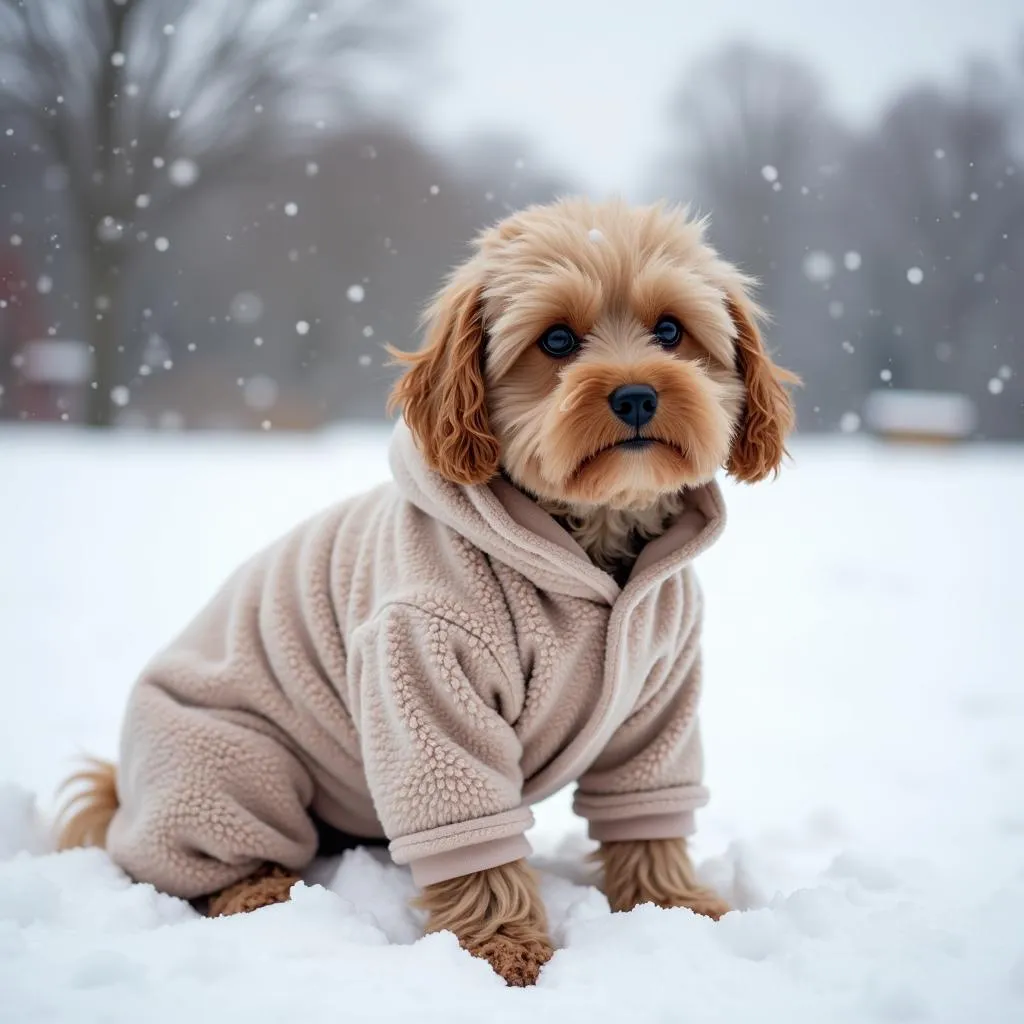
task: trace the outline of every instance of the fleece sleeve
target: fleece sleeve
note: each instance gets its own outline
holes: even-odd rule
[[[376,810],[389,839],[393,860],[411,866],[414,879],[420,886],[503,864],[527,855],[531,850],[523,833],[532,823],[532,815],[522,804],[521,744],[501,710],[514,705],[515,683],[507,677],[492,649],[471,630],[471,618],[454,609],[394,603],[381,612],[362,641],[360,730],[366,775]]]
[[[687,645],[668,671],[660,679],[650,680],[643,690],[647,697],[618,729],[589,770],[581,777],[574,799],[574,811],[588,820],[590,837],[603,842],[684,837],[694,832],[694,811],[708,801],[708,793],[702,783],[703,761],[697,714],[701,677],[699,631],[695,627]]]

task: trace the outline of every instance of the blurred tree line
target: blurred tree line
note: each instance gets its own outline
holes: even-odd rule
[[[866,394],[880,387],[958,393],[973,399],[978,412],[977,437],[1024,437],[1024,169],[1024,48],[1017,67],[1002,71],[986,62],[966,62],[958,88],[913,85],[894,99],[877,122],[860,131],[849,126],[831,108],[814,69],[795,59],[746,45],[734,45],[697,66],[680,86],[673,107],[675,149],[663,156],[653,186],[657,193],[686,199],[711,215],[711,235],[723,252],[761,280],[761,299],[772,314],[771,342],[785,363],[803,375],[806,385],[797,396],[802,430],[855,429]]]
[[[523,140],[493,135],[442,152],[420,137],[406,114],[382,114],[363,83],[386,81],[401,113],[431,82],[434,23],[420,0],[362,3],[357,0],[76,0],[0,0],[0,416],[194,427],[312,427],[341,418],[379,419],[390,376],[381,355],[383,342],[412,345],[422,305],[478,227],[517,207],[578,188],[570,178],[536,167]],[[1024,288],[1016,287],[1024,257],[1024,173],[1019,173],[1024,93],[1019,76],[971,65],[959,90],[911,88],[869,130],[853,130],[830,109],[812,69],[790,58],[739,45],[711,58],[681,81],[672,116],[674,148],[657,157],[650,191],[712,213],[712,236],[726,255],[763,280],[762,300],[775,316],[770,342],[807,383],[799,398],[804,430],[848,428],[870,390],[885,387],[962,391],[979,405],[981,437],[1022,436]],[[77,342],[91,354],[86,380],[59,364],[70,352],[55,349],[35,367],[31,342]]]

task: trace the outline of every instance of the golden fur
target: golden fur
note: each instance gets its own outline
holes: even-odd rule
[[[458,268],[426,314],[426,343],[418,353],[391,352],[406,369],[392,393],[391,408],[400,407],[429,464],[447,478],[465,484],[486,482],[500,470],[566,524],[595,561],[610,570],[635,556],[637,544],[657,533],[676,511],[680,493],[709,480],[722,466],[738,479],[753,483],[777,471],[794,415],[784,385],[797,379],[775,365],[765,349],[757,323],[761,315],[749,292],[751,282],[704,241],[704,222],[689,220],[686,211],[661,205],[635,209],[622,204],[569,200],[521,211],[477,237],[473,256]],[[607,397],[617,386],[631,383],[651,384],[658,391],[658,413],[641,434],[656,444],[640,452],[617,446],[633,433],[611,413]],[[553,324],[567,324],[584,343],[577,354],[553,360],[537,346],[538,337]],[[678,317],[686,333],[678,348],[665,350],[652,341],[651,328],[666,313]]]
[[[540,969],[553,954],[544,907],[533,870],[521,859],[502,866],[426,886],[416,902],[419,907],[428,911],[427,932],[450,930],[458,937],[461,945],[474,955],[488,960],[510,985],[530,985],[535,981]]]
[[[419,352],[391,352],[404,371],[392,393],[390,408],[400,408],[429,466],[458,484],[483,484],[502,472],[566,525],[594,561],[609,571],[626,573],[643,543],[659,534],[685,508],[686,490],[707,482],[721,466],[739,481],[756,482],[778,471],[794,414],[785,387],[798,379],[773,363],[759,334],[760,311],[750,296],[750,281],[704,242],[704,222],[690,220],[685,209],[567,200],[515,214],[477,237],[473,256],[455,272],[426,313],[426,339]],[[511,985],[530,985],[553,952],[537,881],[525,862],[517,862],[426,887],[418,902],[428,913],[427,931],[452,930],[470,953],[484,957]],[[604,843],[598,852],[611,909],[626,910],[645,902],[684,908],[718,919],[729,907],[697,883],[683,839]],[[83,788],[64,805],[59,848],[103,844],[117,804],[115,767],[93,761],[67,782]],[[285,899],[296,876],[272,866],[211,897],[210,913],[238,913]],[[610,412],[609,394],[623,384],[649,384],[658,391],[658,412],[640,433],[653,444],[639,451],[616,446],[634,433]],[[582,341],[581,349],[564,360],[549,357],[536,342],[554,324],[567,324]],[[676,317],[686,331],[680,344],[669,351],[656,344],[651,329],[664,314]]]
[[[712,891],[698,883],[689,857],[685,839],[638,840],[602,844],[595,856],[602,865],[604,882],[603,888],[612,911],[627,911],[641,904],[650,903],[663,907],[684,907],[716,920],[730,910],[729,906]]]
[[[61,851],[78,847],[104,847],[108,828],[118,806],[118,797],[116,783],[116,765],[105,761],[91,758],[85,761],[85,767],[70,776],[61,787],[61,791],[74,790],[59,810],[57,848]]]

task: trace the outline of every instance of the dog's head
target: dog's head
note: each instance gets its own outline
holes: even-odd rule
[[[406,368],[392,394],[429,465],[446,478],[462,484],[484,483],[503,469],[518,486],[542,499],[582,507],[639,508],[668,493],[708,481],[722,465],[737,479],[754,482],[778,470],[794,415],[784,385],[796,379],[775,365],[764,348],[758,327],[759,311],[748,294],[749,281],[703,241],[703,226],[678,209],[568,200],[517,213],[477,237],[474,256],[456,270],[427,313],[425,345],[418,353],[393,353]]]

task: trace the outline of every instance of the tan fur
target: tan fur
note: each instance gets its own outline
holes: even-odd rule
[[[523,859],[505,865],[427,886],[415,903],[429,912],[426,932],[452,931],[470,954],[487,960],[510,986],[533,985],[542,966],[553,954],[544,907],[533,871]]]
[[[265,865],[245,879],[210,896],[207,907],[207,916],[212,917],[226,916],[253,911],[263,907],[288,901],[293,885],[300,880],[298,875],[276,865]]]
[[[685,209],[565,200],[519,212],[477,237],[474,254],[453,276],[427,313],[427,342],[417,354],[392,353],[408,368],[393,391],[391,408],[401,407],[431,466],[458,483],[484,483],[501,468],[514,483],[563,520],[598,565],[611,570],[632,559],[639,544],[661,531],[681,490],[707,482],[722,465],[739,479],[754,482],[776,471],[782,459],[794,413],[783,385],[797,380],[770,360],[757,327],[758,309],[749,296],[750,280],[721,258],[704,240],[704,222],[691,220]],[[641,433],[658,443],[641,453],[615,446],[632,434],[609,410],[608,395],[626,383],[650,383],[660,393],[657,416]],[[561,323],[570,326],[584,344],[578,353],[560,361],[543,354],[536,342],[548,327]],[[665,350],[653,342],[650,329],[662,314],[676,315],[687,333],[677,349]]]
[[[685,839],[638,840],[602,844],[596,855],[602,865],[604,877],[604,890],[613,911],[627,911],[641,904],[650,903],[667,908],[684,907],[717,920],[731,908],[710,890],[698,883],[689,857]]]
[[[104,847],[109,826],[119,805],[116,781],[116,765],[99,759],[88,758],[84,768],[70,776],[60,787],[60,792],[75,790],[61,807],[58,817],[57,849],[61,851],[79,847]]]

